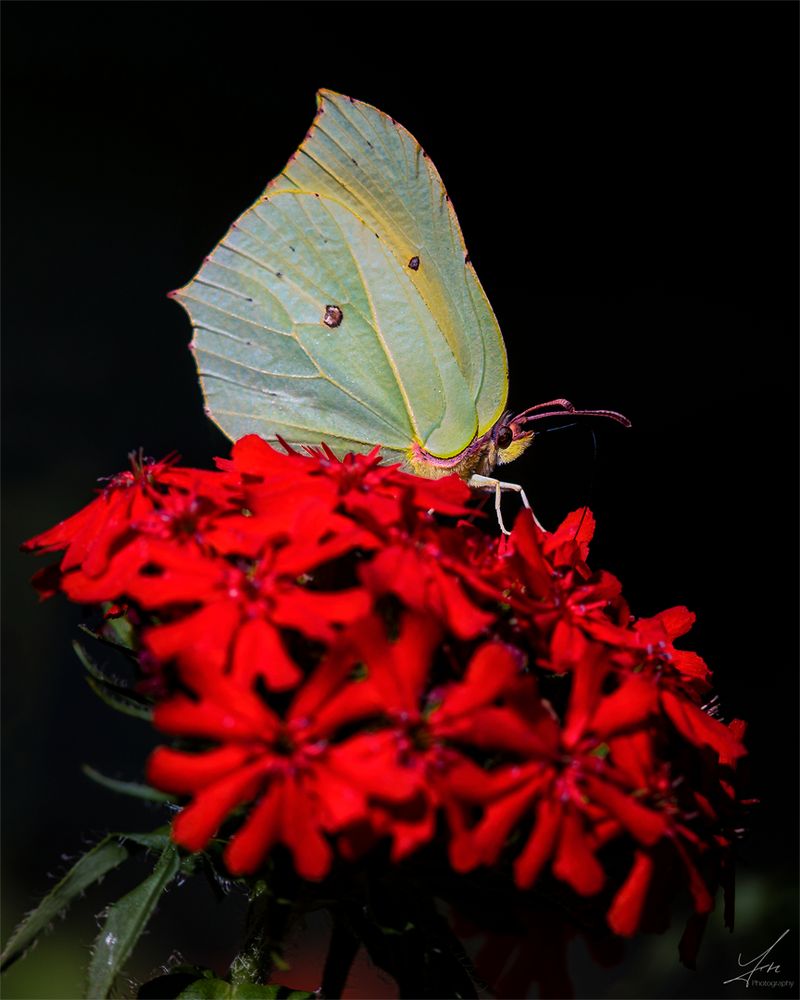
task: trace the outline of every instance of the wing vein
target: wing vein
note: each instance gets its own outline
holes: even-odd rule
[[[374,331],[385,355],[403,400],[410,425],[419,441],[420,435],[408,394],[391,351],[386,341],[380,325],[372,296],[361,266],[352,251],[338,221],[332,213],[327,212],[342,234],[344,244],[352,260],[364,290],[372,318],[370,325]]]

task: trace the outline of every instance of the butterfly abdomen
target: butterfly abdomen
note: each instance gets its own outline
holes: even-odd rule
[[[477,437],[462,452],[448,458],[440,458],[428,452],[417,443],[413,444],[407,453],[407,463],[412,473],[426,478],[437,479],[455,473],[466,482],[474,475],[490,475],[497,461],[497,449],[491,430]]]

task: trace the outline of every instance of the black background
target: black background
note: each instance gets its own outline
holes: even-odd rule
[[[39,608],[26,580],[37,566],[15,547],[88,501],[96,478],[124,468],[128,451],[140,445],[157,457],[177,448],[188,463],[207,465],[227,444],[204,418],[190,354],[188,319],[165,295],[188,280],[233,219],[252,202],[302,139],[314,112],[314,91],[323,85],[374,104],[408,127],[433,157],[455,205],[474,264],[500,321],[508,347],[513,408],[564,394],[582,406],[614,407],[630,415],[635,429],[600,428],[597,458],[586,430],[548,435],[513,468],[546,525],[588,501],[600,520],[592,561],[620,575],[635,613],[646,615],[683,602],[699,614],[685,647],[699,650],[714,672],[724,718],[747,718],[751,789],[764,800],[742,849],[740,924],[732,937],[712,929],[697,974],[675,967],[676,924],[664,938],[634,946],[624,966],[601,974],[575,955],[579,996],[744,996],[743,984],[721,987],[739,952],[754,956],[790,926],[779,957],[784,977],[797,981],[796,350],[797,5],[789,3],[599,4],[432,3],[14,4],[3,9],[4,177],[4,807],[5,933],[71,853],[102,829],[153,827],[158,817],[93,785],[80,775],[81,762],[136,779],[152,736],[94,701],[68,648],[81,612],[57,600]],[[144,975],[177,944],[190,959],[223,962],[235,921],[215,912],[213,899],[172,898],[133,969]],[[5,996],[70,996],[110,880],[9,982]]]

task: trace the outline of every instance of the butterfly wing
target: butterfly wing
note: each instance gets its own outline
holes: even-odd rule
[[[324,90],[311,130],[282,173],[237,221],[186,287],[175,294],[190,314],[196,334],[193,343],[209,412],[231,438],[253,431],[303,445],[324,441],[340,452],[381,444],[388,455],[403,458],[414,441],[442,458],[458,453],[497,419],[505,405],[507,382],[505,353],[499,327],[468,259],[458,223],[438,174],[413,137],[384,114],[367,105]]]

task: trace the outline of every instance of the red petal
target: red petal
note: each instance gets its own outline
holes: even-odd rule
[[[688,610],[685,606],[677,606],[661,612],[652,618],[640,621],[636,626],[658,622],[663,626],[670,641],[689,632],[696,621],[696,615]]]
[[[441,626],[427,615],[419,615],[409,612],[403,616],[397,641],[389,645],[391,667],[380,672],[385,675],[392,671],[398,690],[403,693],[397,705],[413,711],[418,707],[428,676],[434,651],[441,637]],[[371,653],[365,651],[365,657],[370,673],[377,676],[382,657],[380,649],[374,647]]]
[[[596,522],[592,511],[585,506],[575,511],[569,513],[552,537],[552,542],[556,544],[571,543],[581,546],[585,546],[592,540],[596,527]]]
[[[688,677],[695,678],[705,682],[710,678],[711,672],[703,659],[696,653],[688,651],[677,650],[673,650],[671,655],[673,664],[678,671]]]
[[[329,767],[348,781],[350,785],[361,790],[364,795],[387,802],[401,802],[407,800],[418,792],[422,777],[416,769],[400,765],[396,733],[392,729],[373,734],[367,733],[358,735],[331,749],[329,759]]]
[[[23,552],[50,552],[68,548],[87,527],[91,530],[105,519],[108,502],[106,495],[101,495],[70,517],[62,521],[50,529],[24,542],[20,547]],[[72,560],[72,565],[77,565],[83,559],[83,552],[79,557]]]
[[[532,514],[521,511],[514,525],[511,540],[515,551],[519,553],[525,565],[528,589],[534,598],[541,598],[548,594],[552,586],[553,574],[553,566],[545,559],[541,545],[541,533],[535,525]]]
[[[747,727],[747,723],[739,719],[733,719],[728,726],[729,731],[732,737],[740,744],[744,737]],[[728,755],[724,753],[720,753],[719,760],[721,765],[734,766],[736,758]]]
[[[637,850],[632,868],[625,882],[617,892],[607,913],[607,922],[616,935],[631,937],[637,930],[653,871],[654,865],[650,854]]]
[[[665,711],[679,732],[694,745],[708,745],[727,760],[734,760],[748,752],[725,725],[710,716],[685,698],[680,698],[670,691],[662,691],[661,700]]]
[[[424,510],[432,509],[441,514],[455,516],[473,513],[467,504],[471,496],[471,491],[459,476],[454,474],[437,480],[431,480],[415,476],[409,484],[413,489],[413,502],[417,509]]]
[[[235,641],[232,676],[238,681],[249,686],[259,676],[263,679],[267,687],[272,690],[281,691],[295,687],[303,677],[303,673],[286,652],[277,629],[271,624],[260,618],[246,620],[239,629]]]
[[[605,875],[590,846],[581,819],[577,813],[570,809],[564,815],[561,827],[560,838],[553,867],[554,874],[561,880],[566,882],[581,895],[592,895],[600,891],[605,881]]]
[[[666,834],[667,824],[665,816],[642,805],[629,795],[621,791],[609,783],[592,778],[586,778],[586,786],[591,798],[600,803],[616,816],[622,825],[643,844],[652,845]]]
[[[62,590],[72,601],[80,603],[98,603],[109,600],[114,600],[130,592],[132,582],[136,579],[136,575],[148,559],[148,545],[144,539],[138,539],[127,545],[110,557],[101,573],[93,577],[87,575],[80,569],[66,575],[63,579]]]
[[[232,839],[224,853],[225,862],[230,872],[235,875],[250,874],[257,869],[279,837],[279,833],[285,786],[285,780],[278,778],[269,785],[264,794],[252,810],[247,820]]]
[[[321,564],[335,559],[356,548],[374,549],[378,543],[376,537],[354,524],[352,520],[332,511],[332,503],[325,503],[314,497],[308,498],[301,496],[287,509],[295,514],[290,524],[292,541],[278,551],[273,568],[276,575],[294,577],[310,571]]]
[[[571,748],[580,740],[600,697],[601,687],[610,669],[604,650],[590,647],[584,638],[582,649],[572,668],[572,683],[563,736],[564,747]]]
[[[288,712],[287,719],[291,725],[303,729],[308,726],[315,736],[324,738],[331,735],[341,726],[364,716],[380,714],[385,705],[374,685],[367,681],[352,681],[350,677],[355,660],[344,651],[335,651],[326,657],[311,673],[299,689]]]
[[[407,815],[398,815],[397,811],[392,812],[392,821],[389,832],[393,838],[391,857],[392,862],[399,862],[427,843],[436,833],[436,823],[438,812],[431,793],[420,793],[416,801],[417,807],[412,818]]]
[[[440,715],[449,719],[461,714],[472,712],[477,708],[491,703],[498,699],[520,676],[520,667],[519,654],[514,654],[509,647],[495,642],[482,645],[471,659],[462,683],[454,685],[448,690]]]
[[[658,697],[656,688],[648,681],[636,675],[632,675],[612,694],[602,699],[591,720],[589,728],[601,738],[605,738],[617,733],[640,725],[658,708]]]
[[[173,839],[188,850],[194,852],[202,849],[217,830],[230,811],[240,804],[252,798],[264,777],[265,761],[258,761],[253,764],[221,779],[198,794],[193,802],[179,813],[173,824]]]
[[[311,734],[315,737],[324,739],[333,735],[344,726],[371,716],[375,717],[383,715],[388,707],[387,702],[381,699],[376,688],[367,681],[346,681],[341,690],[309,718],[296,717],[298,722],[308,725],[307,734]]]
[[[58,565],[53,565],[42,568],[32,576],[31,581],[39,596],[41,602],[55,595],[62,586],[63,575],[61,570]]]
[[[508,774],[513,779],[518,778],[519,784],[510,787],[507,793],[487,806],[482,819],[475,830],[474,839],[482,861],[486,864],[494,863],[504,846],[509,833],[518,821],[528,810],[531,804],[542,791],[548,776],[542,772],[539,766],[507,769],[499,774]],[[517,884],[522,885],[518,877]]]
[[[626,776],[635,787],[644,788],[648,786],[654,771],[653,748],[653,735],[649,732],[642,731],[613,737],[610,743],[610,758],[615,770]]]
[[[273,615],[275,623],[282,626],[296,629],[308,637],[322,641],[331,641],[333,637],[332,624],[349,624],[366,615],[371,607],[369,596],[363,589],[357,588],[332,593],[313,591],[300,587],[293,587],[282,592],[278,598]]]
[[[242,437],[234,444],[231,453],[231,463],[237,471],[246,475],[256,477],[262,477],[268,475],[280,476],[286,467],[286,456],[278,451],[262,438],[255,434],[250,434]]]
[[[113,493],[110,497],[104,520],[96,524],[91,532],[92,537],[88,540],[81,563],[82,570],[89,576],[100,575],[106,568],[111,548],[130,530],[133,517],[145,511],[153,511],[154,503],[143,495],[137,486]],[[77,564],[77,553],[72,552],[72,547],[62,563],[62,568]],[[88,533],[89,527],[88,523],[83,530]]]
[[[330,831],[336,831],[367,817],[368,811],[364,797],[347,778],[341,777],[338,773],[338,763],[330,754],[328,759],[315,767],[312,778],[314,795],[321,806],[320,825]]]
[[[562,820],[562,807],[560,802],[547,798],[542,800],[537,810],[535,827],[523,850],[514,862],[514,876],[516,884],[523,889],[532,886],[553,851]]]
[[[549,725],[542,730],[532,726],[511,709],[490,707],[477,710],[470,714],[451,719],[446,716],[440,719],[438,712],[434,712],[429,720],[431,728],[439,738],[452,740],[487,749],[502,750],[523,756],[549,756],[551,751],[549,740]]]
[[[232,689],[229,697],[218,703],[208,699],[197,702],[181,694],[156,706],[154,714],[154,724],[158,729],[178,735],[215,739],[220,741],[241,740],[267,740],[273,736],[278,724],[274,715],[263,705],[257,697],[244,690]]]
[[[520,784],[522,768],[515,766],[486,771],[468,758],[458,755],[449,765],[441,781],[446,787],[449,794],[464,802],[484,805],[498,799],[512,789],[518,788]]]
[[[332,854],[330,846],[320,832],[319,826],[320,820],[314,801],[310,799],[298,781],[286,780],[284,790],[284,799],[281,814],[281,839],[292,851],[297,872],[303,878],[316,881],[322,879],[330,869]]]
[[[358,685],[358,698],[365,700],[368,692],[376,708],[382,708],[384,712],[417,712],[428,675],[433,651],[441,636],[441,625],[429,616],[407,612],[401,618],[398,638],[394,641],[388,640],[385,622],[376,614],[364,619],[350,635],[348,648],[343,649],[342,655],[350,666],[358,662],[366,666],[367,680]]]
[[[237,602],[221,601],[207,606],[172,623],[147,630],[145,634],[145,645],[161,663],[177,659],[192,667],[220,672],[226,667],[232,639],[241,619],[240,611]]]
[[[242,767],[252,755],[251,750],[245,746],[231,744],[199,754],[186,753],[163,747],[157,748],[150,757],[147,767],[147,778],[149,783],[166,791],[178,794],[190,794]]]
[[[445,619],[449,627],[456,636],[463,639],[474,639],[494,621],[494,616],[477,608],[467,596],[460,582],[437,566],[434,568],[433,579],[439,590]]]
[[[588,641],[579,625],[562,616],[557,622],[551,638],[551,669],[561,673],[572,670],[585,659],[589,648]]]
[[[407,606],[415,610],[436,614],[442,618],[459,638],[469,639],[477,636],[492,622],[493,616],[476,608],[465,594],[458,580],[441,569],[431,555],[424,558],[415,550],[398,545],[386,549],[360,568],[360,575],[365,585],[376,594],[393,593],[402,599]]]
[[[136,577],[129,585],[129,594],[146,609],[156,609],[167,605],[219,600],[228,596],[226,577],[231,567],[224,559],[204,557],[193,547],[150,541],[150,559],[161,568],[161,572]]]

